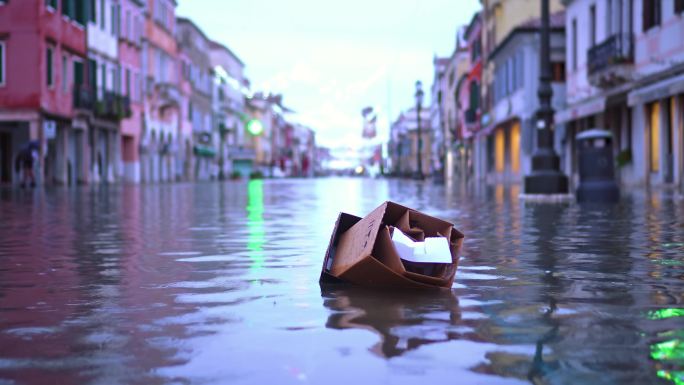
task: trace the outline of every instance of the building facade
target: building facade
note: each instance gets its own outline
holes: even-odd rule
[[[175,36],[176,24],[175,11],[177,4],[175,0],[148,0],[145,22],[145,37],[143,43],[143,66],[145,70],[145,90],[143,130],[140,148],[141,180],[146,182],[172,181],[181,178],[181,170],[176,167],[178,158],[181,151],[179,138],[181,114],[177,58],[178,52]]]
[[[443,100],[446,94],[446,85],[445,76],[447,68],[449,64],[449,58],[440,58],[435,56],[433,59],[433,79],[431,89],[430,125],[435,130],[433,131],[431,168],[433,176],[438,179],[445,179],[445,167],[447,159],[448,148],[450,144],[444,139],[446,138],[444,117]]]
[[[479,12],[474,15],[464,32],[465,48],[469,57],[468,69],[458,78],[456,93],[457,112],[456,117],[456,130],[459,140],[454,151],[458,160],[456,168],[460,180],[469,181],[474,175],[475,136],[479,133],[481,126],[480,121],[482,114],[480,92],[481,88],[482,60],[482,49],[481,38],[482,22],[481,13]]]
[[[120,129],[121,135],[120,145],[121,151],[121,165],[120,174],[123,181],[130,183],[137,183],[141,181],[140,147],[144,116],[144,89],[143,44],[146,3],[142,0],[120,0],[119,6],[120,12],[120,26],[118,48],[120,69],[121,93],[130,102],[130,115],[121,121]]]
[[[418,170],[417,160],[418,146],[418,116],[416,108],[412,108],[402,112],[399,116],[392,124],[390,128],[390,152],[392,172],[395,175],[409,177],[415,175]],[[423,175],[429,175],[432,144],[433,137],[430,118],[431,112],[429,106],[420,110],[420,136],[422,139],[422,146],[421,163]]]
[[[89,14],[86,2],[50,1],[24,1],[0,2],[0,184],[20,184],[24,170],[15,168],[21,151],[31,149],[34,157],[33,170],[37,183],[54,184],[73,184],[87,181],[87,160],[83,155],[86,144],[87,128],[74,119],[80,86],[86,82],[85,71],[87,52],[85,27]]]
[[[459,116],[462,108],[459,104],[458,95],[463,79],[470,67],[470,55],[464,44],[461,32],[457,35],[455,48],[449,60],[443,80],[445,93],[442,99],[444,124],[444,139],[446,144],[445,175],[445,179],[448,183],[461,180],[459,166],[462,162],[462,155],[460,151],[459,143],[461,143],[460,136]]]
[[[678,185],[682,189],[684,164],[682,136],[684,77],[684,42],[681,38],[684,31],[684,5],[681,1],[617,0],[594,2],[580,0],[565,2],[567,9],[566,19],[567,91],[567,106],[556,115],[556,122],[567,126],[564,147],[565,171],[577,182],[577,151],[575,137],[581,131],[593,128],[602,128],[611,131],[618,179],[623,186],[643,186]]]
[[[219,134],[213,123],[213,115],[212,94],[214,90],[213,84],[214,80],[210,55],[211,42],[202,31],[190,19],[178,18],[177,30],[178,48],[189,60],[180,63],[183,78],[189,82],[190,88],[186,119],[190,122],[192,127],[193,150],[195,156],[193,177],[197,180],[206,180],[218,177],[218,166]]]
[[[536,146],[535,136],[536,124],[536,113],[539,107],[538,97],[540,66],[539,48],[540,22],[538,19],[523,24],[513,29],[509,34],[487,57],[496,69],[492,82],[491,107],[488,113],[488,123],[482,125],[482,130],[477,133],[476,149],[477,177],[492,182],[517,183],[522,181],[524,176],[531,172],[531,158]],[[562,11],[550,16],[550,34],[553,96],[552,107],[556,110],[563,107],[565,99],[565,38],[564,31],[565,17]],[[556,132],[563,132],[558,126]]]
[[[212,41],[210,45],[210,60],[214,75],[213,94],[213,109],[215,130],[218,134],[218,161],[220,177],[224,177],[232,174],[234,162],[237,169],[244,169],[247,165],[251,171],[251,163],[255,160],[253,154],[243,151],[239,151],[239,146],[243,144],[245,136],[245,123],[249,120],[246,113],[245,96],[246,91],[244,73],[244,63],[225,45]]]

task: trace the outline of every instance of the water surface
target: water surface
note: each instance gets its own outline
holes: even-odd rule
[[[491,384],[683,384],[684,376],[684,204],[666,192],[628,195],[619,206],[583,207],[573,204],[532,204],[519,201],[519,187],[448,188],[410,181],[354,179],[319,179],[134,186],[89,187],[42,192],[0,191],[0,384],[345,384],[370,383],[414,384],[420,382]],[[453,290],[438,294],[384,292],[348,287],[320,287],[317,279],[332,227],[339,210],[363,216],[388,198],[453,222],[467,237]]]

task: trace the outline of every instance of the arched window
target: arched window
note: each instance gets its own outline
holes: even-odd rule
[[[476,111],[479,107],[480,95],[479,86],[477,82],[474,81],[470,83],[469,98],[469,109]]]

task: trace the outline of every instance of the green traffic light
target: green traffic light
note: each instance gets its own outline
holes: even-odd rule
[[[246,128],[249,133],[254,136],[257,136],[263,133],[264,127],[263,129],[263,124],[257,119],[253,119],[249,121],[248,122]]]

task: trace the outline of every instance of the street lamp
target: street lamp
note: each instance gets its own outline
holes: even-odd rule
[[[415,92],[415,97],[417,116],[417,151],[416,155],[417,165],[417,169],[415,174],[415,178],[421,180],[424,178],[422,170],[422,139],[421,116],[420,117],[421,111],[424,94],[422,87],[422,83],[419,79],[415,84],[416,91]]]
[[[560,157],[555,153],[553,143],[554,135],[552,127],[554,123],[554,111],[551,104],[553,92],[551,85],[551,77],[549,23],[549,0],[541,0],[541,7],[540,62],[540,82],[538,92],[540,106],[536,113],[537,148],[532,157],[532,172],[524,178],[525,194],[568,194],[568,178],[560,170]]]

